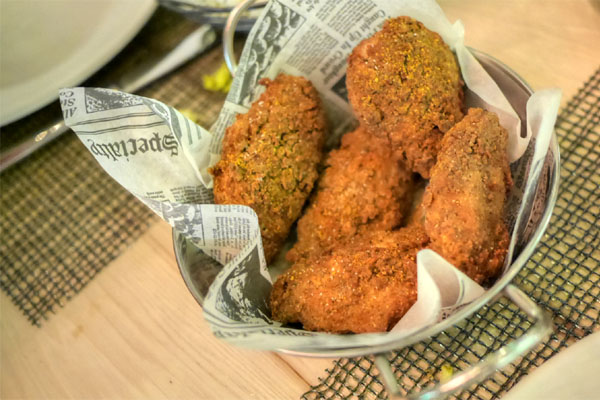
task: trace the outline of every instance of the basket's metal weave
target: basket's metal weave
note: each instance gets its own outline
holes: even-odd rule
[[[484,399],[499,398],[526,374],[564,348],[591,333],[600,330],[600,129],[600,68],[563,110],[557,121],[556,130],[559,140],[562,161],[560,193],[551,222],[536,252],[513,282],[531,298],[553,314],[555,330],[551,337],[531,352],[485,381],[455,394],[457,399]],[[406,393],[419,392],[452,373],[465,368],[526,332],[533,322],[513,304],[503,298],[483,308],[470,318],[428,340],[390,354],[390,359],[400,385]],[[304,394],[303,399],[388,398],[371,357],[337,360],[326,377]]]

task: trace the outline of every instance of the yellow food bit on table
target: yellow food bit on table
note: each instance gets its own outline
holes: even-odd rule
[[[440,378],[439,378],[441,382],[445,382],[449,380],[452,376],[454,371],[452,366],[447,364],[443,364],[440,370]]]
[[[220,67],[214,73],[205,75],[202,76],[203,83],[203,87],[207,90],[211,91],[227,93],[230,89],[232,82],[232,77],[225,63],[222,63]]]

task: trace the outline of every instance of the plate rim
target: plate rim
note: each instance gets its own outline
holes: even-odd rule
[[[48,72],[34,78],[15,85],[11,85],[0,89],[0,127],[4,127],[37,111],[58,99],[58,92],[60,88],[78,85],[90,77],[104,66],[123,50],[128,43],[135,37],[151,17],[158,5],[154,0],[141,0],[129,1],[110,0],[101,2],[111,6],[123,6],[128,12],[122,14],[121,20],[127,23],[120,24],[124,29],[117,30],[118,34],[103,47],[95,48],[96,57],[81,63],[81,68],[73,71],[68,62],[73,57],[65,58],[64,62],[58,64]],[[74,48],[73,56],[86,52],[97,45],[98,40],[85,43]],[[48,84],[45,88],[38,85],[41,79],[47,80],[49,76],[55,78],[61,74],[65,75],[64,79],[56,79],[53,84]],[[19,102],[19,106],[11,107],[6,105],[11,103],[19,94],[22,98],[24,92],[31,101]],[[104,22],[105,26],[115,26],[115,22],[108,23]],[[66,67],[70,70],[68,74],[64,74]],[[107,17],[105,21],[110,21],[111,17]]]

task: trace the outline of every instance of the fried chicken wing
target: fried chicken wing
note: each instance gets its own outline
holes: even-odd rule
[[[216,204],[240,204],[250,206],[258,215],[267,263],[276,255],[289,232],[291,226],[299,216],[303,206],[318,176],[317,166],[321,160],[326,126],[325,116],[318,93],[310,82],[303,78],[281,74],[274,80],[264,79],[260,81],[267,89],[245,114],[238,115],[235,123],[226,130],[221,159],[211,170],[214,177],[214,196]]]
[[[343,136],[340,149],[332,151],[327,158],[326,168],[318,182],[317,190],[307,210],[298,222],[298,240],[294,248],[287,253],[288,260],[294,262],[303,257],[314,255],[327,251],[350,237],[371,230],[391,230],[400,225],[410,205],[413,182],[412,172],[393,160],[388,140],[384,138],[374,137],[360,127],[354,131]]]
[[[426,246],[428,239],[421,227],[411,227],[392,232],[377,231],[353,238],[340,247],[335,248],[331,253],[309,259],[303,258],[277,279],[273,288],[270,299],[272,318],[283,323],[301,322],[305,329],[338,333],[358,333],[386,331],[392,328],[416,301],[417,293],[416,255],[418,250]]]
[[[498,117],[493,113],[480,109],[470,109],[464,119],[447,132],[442,141],[437,162],[431,171],[431,178],[424,195],[423,203],[425,210],[424,228],[431,239],[430,247],[478,283],[497,276],[501,271],[506,254],[509,240],[508,231],[503,219],[507,192],[512,183],[507,154],[507,143],[508,133],[499,123]]]
[[[346,81],[350,103],[361,122],[375,135],[388,135],[397,157],[407,163],[410,168],[425,178],[429,178],[429,171],[435,162],[441,137],[457,122],[463,117],[463,93],[460,72],[453,53],[438,34],[429,30],[421,23],[409,17],[398,17],[386,21],[382,30],[359,44],[349,56]]]

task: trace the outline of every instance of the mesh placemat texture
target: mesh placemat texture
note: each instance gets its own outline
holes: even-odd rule
[[[452,398],[465,399],[498,399],[526,374],[569,345],[600,329],[600,233],[600,70],[598,70],[562,111],[557,121],[556,129],[561,149],[562,164],[559,197],[547,231],[534,255],[513,282],[539,305],[553,314],[554,333],[534,350],[483,382],[455,394]],[[389,358],[400,386],[405,393],[417,393],[433,385],[453,371],[463,370],[504,345],[523,335],[530,328],[532,321],[512,303],[505,299],[500,300],[483,308],[470,318],[428,340],[389,354]],[[345,399],[354,398],[379,399],[387,396],[371,357],[337,360],[320,383],[304,394],[303,399]]]
[[[138,237],[157,217],[104,172],[81,142],[71,131],[0,175],[0,197],[1,227],[0,256],[2,261],[0,280],[1,288],[32,323],[38,325],[61,305],[81,290],[94,276]],[[216,44],[214,48],[142,91],[142,95],[157,99],[177,108],[192,110],[197,116],[198,123],[208,128],[213,122],[224,100],[224,94],[205,91],[202,87],[201,76],[217,69],[223,61],[220,47]],[[127,48],[84,85],[91,86],[105,86],[135,65],[171,47],[197,27],[197,25],[169,11],[159,9],[147,25]],[[53,104],[27,118],[2,128],[1,139],[4,146],[42,128],[60,115],[59,105]]]

